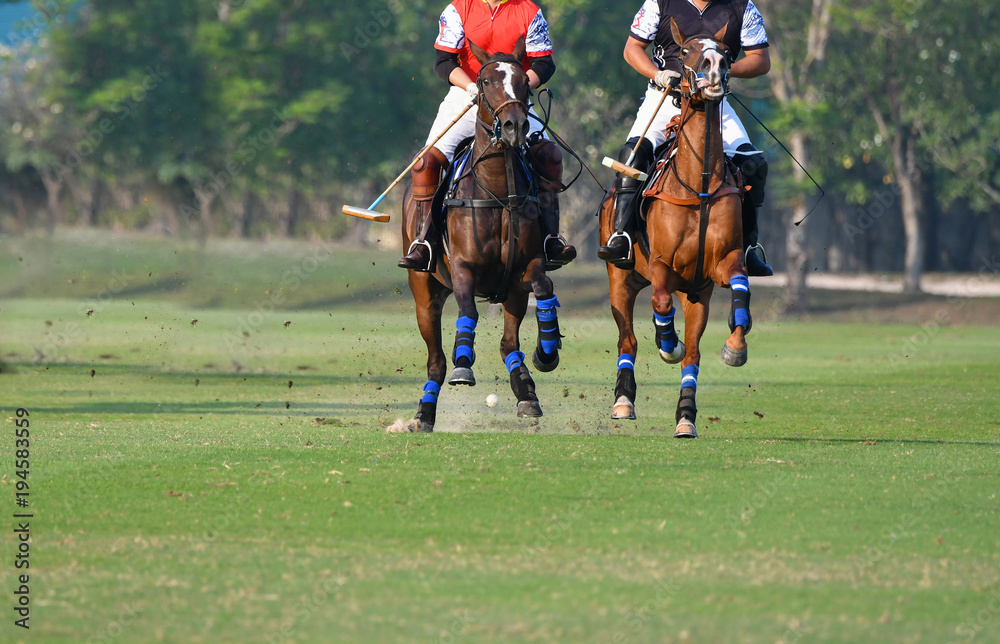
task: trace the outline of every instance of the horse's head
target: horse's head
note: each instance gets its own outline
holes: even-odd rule
[[[720,101],[727,93],[730,68],[730,53],[728,47],[722,43],[726,33],[728,25],[713,37],[701,36],[685,37],[672,17],[670,22],[672,36],[681,49],[680,58],[684,71],[684,76],[690,88],[692,98],[699,98],[704,101]]]
[[[470,48],[481,66],[477,80],[480,94],[479,105],[479,122],[489,133],[495,146],[498,142],[517,148],[524,146],[529,127],[527,103],[529,87],[527,75],[522,65],[525,52],[524,37],[518,40],[512,53],[500,53],[488,54],[470,41]]]

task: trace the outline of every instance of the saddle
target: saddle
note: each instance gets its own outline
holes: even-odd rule
[[[473,200],[456,198],[455,194],[460,180],[471,174],[473,161],[472,156],[475,137],[468,137],[459,143],[452,161],[445,170],[441,181],[432,200],[431,213],[434,224],[441,233],[446,254],[448,247],[447,214],[449,207],[493,207],[499,204],[493,199],[477,199]],[[516,156],[521,162],[521,168],[528,178],[529,188],[529,200],[537,204],[537,172],[532,166],[528,155],[522,151]],[[532,220],[538,217],[538,208],[523,210],[520,215]],[[505,198],[506,194],[497,196]]]

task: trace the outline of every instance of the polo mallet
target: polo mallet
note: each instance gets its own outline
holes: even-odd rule
[[[665,88],[654,112],[635,145],[626,164],[623,164],[619,161],[610,157],[605,156],[602,162],[604,166],[612,169],[617,172],[636,180],[640,181],[644,181],[648,178],[648,174],[632,167],[631,166],[635,159],[636,154],[648,130],[658,113],[674,84],[675,79],[671,79],[670,83],[670,87]]]
[[[470,103],[461,112],[443,131],[418,154],[402,172],[371,205],[367,210],[347,205],[341,207],[344,214],[368,220],[384,223],[390,221],[390,216],[374,210],[387,195],[427,153],[467,112],[475,103]]]

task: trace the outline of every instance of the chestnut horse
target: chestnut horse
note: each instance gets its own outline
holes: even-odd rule
[[[731,332],[721,352],[725,364],[741,367],[747,360],[746,334],[751,328],[748,281],[742,246],[741,188],[729,170],[723,151],[721,103],[728,90],[729,53],[721,42],[725,29],[714,37],[685,37],[671,20],[672,35],[681,48],[684,79],[681,84],[681,118],[672,161],[651,178],[644,193],[649,203],[647,219],[648,249],[637,239],[633,246],[634,268],[622,268],[608,263],[611,307],[619,330],[619,360],[612,419],[635,419],[636,384],[633,367],[638,346],[633,329],[633,310],[637,293],[651,283],[657,349],[664,362],[682,364],[681,392],[676,411],[675,437],[696,437],[696,387],[701,357],[699,343],[708,322],[709,302],[715,285],[732,288]],[[614,194],[602,204],[600,237],[603,243],[613,231]],[[684,343],[679,340],[674,324],[673,293],[678,293],[684,312]]]
[[[470,47],[481,64],[477,82],[480,90],[475,138],[472,151],[453,193],[444,201],[447,211],[445,251],[432,274],[408,270],[409,285],[415,301],[418,326],[428,350],[427,377],[418,411],[407,427],[408,431],[432,432],[436,421],[437,399],[448,368],[442,345],[441,314],[448,295],[454,293],[459,309],[450,385],[476,385],[472,367],[475,360],[474,341],[478,316],[475,299],[477,295],[504,304],[504,329],[499,350],[509,372],[519,417],[535,417],[543,415],[523,353],[519,351],[519,328],[527,310],[530,292],[536,296],[539,334],[532,361],[540,371],[552,371],[558,364],[561,344],[553,285],[546,273],[536,187],[524,157],[528,128],[528,79],[521,63],[526,53],[522,37],[512,53],[487,54],[470,42]],[[407,248],[417,233],[416,207],[408,191],[403,206],[403,248]]]

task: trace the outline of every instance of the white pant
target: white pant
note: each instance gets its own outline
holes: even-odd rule
[[[647,123],[652,122],[645,135],[655,149],[665,141],[667,125],[674,116],[681,113],[680,109],[674,106],[672,98],[668,97],[654,117],[654,112],[663,94],[662,90],[649,87],[638,111],[635,122],[628,135],[628,139],[637,138],[642,135]],[[726,156],[732,156],[741,145],[750,143],[746,130],[726,99],[724,99],[722,108],[723,146]]]
[[[439,107],[437,115],[430,130],[425,146],[431,143],[469,103],[469,98],[466,91],[453,85]],[[473,107],[451,128],[447,131],[435,145],[451,162],[458,144],[464,139],[475,135],[477,107]],[[534,118],[529,118],[529,135],[542,129],[540,123]],[[534,109],[529,109],[529,114],[535,114]]]

